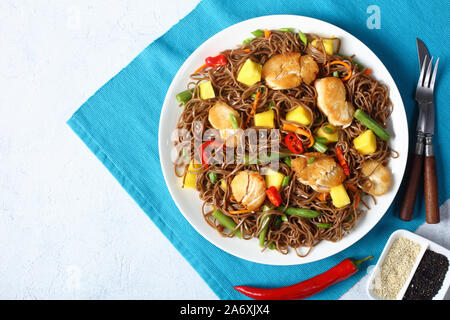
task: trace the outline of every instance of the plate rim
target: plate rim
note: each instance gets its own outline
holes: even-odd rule
[[[355,41],[359,42],[363,47],[374,55],[378,61],[375,61],[386,73],[389,79],[383,79],[383,84],[390,82],[393,86],[389,85],[389,95],[397,93],[400,105],[395,105],[396,109],[400,109],[400,113],[407,131],[409,133],[409,126],[406,115],[403,99],[396,83],[390,72],[381,60],[366,44],[344,29],[331,23],[315,18],[301,15],[283,14],[277,14],[275,15],[266,15],[255,17],[237,22],[221,30],[210,37],[196,48],[191,53],[184,61],[174,76],[169,86],[164,99],[159,120],[158,137],[158,149],[161,168],[166,186],[179,211],[188,222],[203,238],[216,247],[233,256],[252,262],[266,265],[277,266],[288,266],[305,264],[322,260],[339,253],[348,248],[354,245],[368,234],[379,222],[389,210],[397,195],[406,170],[407,156],[403,157],[403,161],[400,165],[402,173],[398,175],[400,182],[395,186],[395,190],[391,190],[392,194],[392,198],[384,211],[373,223],[369,229],[351,242],[346,244],[341,248],[336,251],[331,251],[314,260],[310,260],[298,257],[298,262],[287,262],[279,261],[269,262],[250,258],[242,254],[232,251],[219,243],[202,232],[200,227],[195,224],[184,211],[181,204],[174,195],[173,186],[168,182],[168,178],[164,169],[165,165],[162,158],[162,121],[168,110],[169,100],[172,99],[174,87],[189,62],[196,53],[205,47],[217,37],[230,29],[238,25],[253,22],[270,18],[275,19],[286,17],[303,20],[301,23],[313,22],[339,29],[345,36],[350,38],[352,42]],[[409,155],[409,135],[404,136],[406,148],[405,153]],[[217,233],[218,238],[222,236]]]

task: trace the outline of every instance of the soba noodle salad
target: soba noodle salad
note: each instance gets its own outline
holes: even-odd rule
[[[236,47],[206,58],[205,63],[191,74],[186,90],[175,96],[183,109],[177,125],[175,172],[182,182],[182,187],[196,189],[203,203],[202,212],[205,221],[225,237],[238,237],[245,240],[257,238],[262,251],[269,249],[285,254],[293,250],[301,257],[306,256],[321,240],[338,241],[353,229],[359,217],[370,208],[371,200],[388,192],[390,185],[390,173],[386,166],[390,158],[398,156],[389,146],[390,135],[385,129],[392,107],[387,86],[373,78],[371,69],[363,67],[351,56],[340,55],[340,39],[321,37],[315,34],[306,34],[292,28],[283,28],[278,30],[255,30],[252,36]]]

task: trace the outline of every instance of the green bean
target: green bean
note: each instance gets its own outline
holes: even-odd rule
[[[263,223],[263,228],[260,233],[259,236],[259,243],[260,247],[264,247],[264,245],[266,237],[268,230],[270,220],[269,222],[269,220],[271,215],[266,215],[263,220],[262,225]],[[267,211],[272,209],[272,208],[266,205],[264,207],[263,205],[262,211]]]
[[[300,39],[304,44],[306,47],[307,43],[307,37],[302,31],[298,30],[298,34]]]
[[[319,212],[314,210],[301,208],[292,207],[288,207],[285,212],[286,214],[291,215],[298,216],[304,218],[315,218],[322,214],[322,213]]]
[[[315,225],[319,228],[329,228],[333,225],[331,224],[323,223],[319,223]]]
[[[233,114],[228,115],[230,116],[230,120],[232,125],[234,129],[239,129],[239,124],[238,124],[236,116]]]
[[[283,179],[281,186],[284,187],[288,186],[289,185],[290,177],[291,176],[285,176]]]
[[[321,153],[325,153],[327,150],[328,149],[326,145],[318,141],[315,141],[314,146],[313,144],[313,148],[317,151]]]
[[[185,104],[192,99],[192,94],[190,90],[186,90],[182,92],[181,92],[176,95],[176,100],[181,103]]]
[[[237,224],[229,217],[223,213],[218,209],[216,209],[211,215],[219,221],[223,226],[232,231],[233,230],[236,228]],[[235,230],[234,233],[237,237],[242,239],[242,236],[240,231],[239,230]]]
[[[246,155],[244,158],[244,164],[247,165],[258,164],[258,165],[270,162],[276,160],[283,159],[290,156],[290,154],[282,154],[274,152],[264,156],[259,156],[261,157],[254,159],[256,158],[251,159]]]
[[[316,141],[322,144],[326,144],[328,141],[328,139],[324,137],[315,137],[315,141]]]
[[[287,222],[288,220],[287,216],[283,214],[284,215],[278,215],[277,219],[275,221],[275,226],[277,226],[277,227],[281,225],[283,221],[284,222]]]
[[[287,164],[290,169],[291,167],[291,158],[287,157],[289,158],[286,158],[283,160],[286,164],[286,166]]]
[[[390,137],[389,133],[373,119],[362,110],[361,109],[357,109],[354,114],[354,117],[358,120],[364,125],[370,129],[381,139],[385,141],[389,141]]]

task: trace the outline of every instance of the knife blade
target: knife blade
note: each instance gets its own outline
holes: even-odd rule
[[[417,121],[417,128],[416,130],[418,134],[433,135],[434,133],[434,103],[427,101],[424,104],[423,98],[418,99],[417,92],[415,98],[418,104],[419,113]],[[421,74],[426,70],[422,70],[423,64],[427,65],[432,63],[432,58],[430,62],[430,56],[427,48],[422,39],[416,38],[417,49],[420,68]],[[422,148],[421,141],[418,143]],[[417,140],[422,140],[420,138]],[[417,144],[416,147],[417,150]]]
[[[420,70],[422,69],[423,61],[424,63],[425,56],[427,56],[427,59],[428,61],[430,56],[427,48],[423,41],[418,38],[416,38],[417,47]]]

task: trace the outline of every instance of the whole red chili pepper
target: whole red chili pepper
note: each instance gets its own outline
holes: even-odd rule
[[[205,60],[205,64],[210,67],[216,67],[223,66],[228,64],[228,62],[225,56],[226,55],[220,54],[214,57],[207,57]]]
[[[346,279],[357,272],[360,264],[365,261],[374,257],[370,256],[360,260],[356,260],[348,258],[344,260],[336,266],[321,274],[309,279],[293,285],[285,287],[271,289],[250,287],[248,286],[235,286],[234,289],[253,299],[260,300],[290,300],[307,298],[321,291],[330,286]]]

